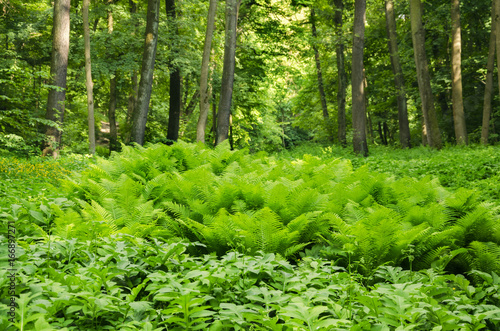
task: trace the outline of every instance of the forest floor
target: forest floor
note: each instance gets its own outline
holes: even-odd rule
[[[272,155],[230,151],[226,146],[211,150],[182,142],[171,147],[156,145],[140,150],[127,147],[109,160],[70,154],[59,159],[0,157],[1,268],[0,329],[7,330],[343,330],[500,330],[500,147],[448,147],[436,152],[423,147],[406,150],[371,146],[368,158],[359,158],[347,149],[306,145]]]

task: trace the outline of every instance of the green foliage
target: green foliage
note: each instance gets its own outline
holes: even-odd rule
[[[226,329],[244,330],[253,329],[287,330],[370,329],[496,329],[500,328],[499,293],[500,231],[497,206],[482,201],[475,190],[460,189],[452,194],[431,177],[396,179],[385,174],[371,172],[366,165],[354,170],[348,160],[307,155],[295,159],[283,154],[280,158],[249,154],[245,151],[232,151],[224,144],[211,151],[201,145],[178,143],[171,146],[123,147],[123,152],[113,154],[109,160],[65,157],[57,161],[34,158],[27,161],[10,158],[3,159],[4,185],[12,191],[2,200],[1,223],[5,234],[8,222],[16,224],[16,265],[19,281],[15,327],[27,329],[97,330]],[[7,330],[8,289],[2,285],[0,305],[0,325]],[[33,193],[28,199],[15,189],[16,180],[21,185],[32,183]],[[0,267],[6,272],[8,245],[1,245]],[[74,171],[64,182],[62,191],[60,180],[69,169]]]
[[[279,159],[262,155],[249,155],[244,151],[230,151],[227,144],[222,144],[212,151],[200,145],[178,143],[171,146],[157,144],[146,147],[124,147],[123,153],[116,153],[108,160],[100,159],[79,177],[66,181],[65,186],[75,206],[64,211],[63,215],[57,219],[55,233],[61,237],[73,236],[94,238],[120,232],[146,238],[182,238],[203,243],[205,247],[198,248],[200,252],[215,252],[220,256],[231,250],[254,254],[258,251],[276,253],[291,259],[306,248],[319,245],[319,254],[347,268],[353,268],[363,275],[370,275],[381,265],[389,264],[417,270],[429,268],[437,262],[452,272],[462,273],[470,270],[472,266],[485,266],[479,259],[476,242],[498,247],[500,239],[497,213],[490,206],[479,201],[474,191],[463,189],[451,194],[428,176],[419,180],[406,177],[398,180],[383,174],[369,172],[367,166],[354,170],[349,162],[341,159],[322,159],[307,155],[297,160]],[[92,234],[79,227],[80,223],[93,224]],[[488,271],[500,272],[496,264],[490,264]]]
[[[91,241],[56,238],[50,243],[30,238],[18,240],[17,274],[19,281],[15,327],[30,330],[103,330],[107,329],[120,330],[198,330],[329,330],[334,326],[338,329],[363,330],[370,326],[379,329],[429,330],[439,327],[449,329],[497,329],[500,325],[499,297],[500,279],[496,273],[473,273],[481,281],[473,285],[461,275],[445,275],[430,269],[415,273],[387,266],[376,269],[372,277],[363,281],[373,284],[367,288],[360,278],[321,259],[305,258],[294,266],[275,255],[259,252],[253,257],[234,252],[218,257],[211,255],[194,257],[186,253],[193,245],[182,242],[165,242],[158,240],[145,240],[122,234]],[[2,286],[0,305],[0,324],[2,329],[9,330],[7,318],[8,303],[7,286]],[[3,257],[0,261],[3,284],[6,280],[6,261]],[[2,245],[2,257],[7,245]]]

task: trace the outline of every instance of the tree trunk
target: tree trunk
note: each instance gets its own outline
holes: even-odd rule
[[[110,129],[109,147],[109,151],[117,151],[118,149],[117,129],[116,120],[116,105],[117,101],[116,84],[116,76],[110,79],[110,100],[109,104],[108,117]]]
[[[208,114],[210,106],[209,101],[211,94],[211,85],[208,83],[210,55],[212,41],[215,25],[215,19],[217,10],[217,0],[210,0],[207,21],[207,28],[205,38],[202,60],[200,78],[200,103],[199,101],[200,113],[197,125],[197,141],[205,143],[205,131],[207,123]]]
[[[495,4],[495,25],[496,53],[497,67],[498,77],[499,91],[500,89],[500,1],[498,0],[494,0]],[[493,123],[492,130],[494,130],[494,120]]]
[[[116,107],[117,101],[116,84],[117,78],[116,80],[117,71],[115,71],[113,76],[110,79],[110,92],[109,90],[110,97],[108,113],[108,119],[110,128],[109,147],[109,152],[118,150],[117,128],[116,123]],[[108,12],[108,32],[110,35],[110,39],[113,32],[113,17],[111,9]],[[109,3],[112,4],[111,0]]]
[[[235,65],[235,58],[237,35],[237,28],[238,12],[240,4],[240,0],[226,0],[226,17],[225,38],[224,53],[223,70],[221,86],[221,91],[218,110],[216,144],[217,145],[228,138],[233,88]]]
[[[393,0],[386,0],[385,5],[386,25],[388,37],[388,45],[394,77],[395,86],[397,93],[398,119],[399,127],[399,138],[402,148],[411,148],[411,141],[407,109],[407,104],[403,73],[398,50],[396,27],[396,23],[394,11],[394,4]]]
[[[211,97],[213,98],[212,107],[212,130],[214,138],[213,142],[214,146],[216,144],[217,126],[217,103],[215,102],[216,96],[214,95]]]
[[[441,136],[435,111],[434,99],[431,88],[429,70],[425,50],[425,40],[424,31],[422,23],[422,9],[421,0],[410,0],[410,17],[415,61],[417,72],[417,78],[422,105],[422,109],[427,135],[427,140],[430,147],[440,149],[442,146]]]
[[[132,133],[132,141],[133,141],[140,145],[144,144],[145,131],[150,100],[152,89],[153,76],[156,53],[158,34],[159,16],[160,0],[148,0],[147,19],[145,37],[145,43],[141,71],[141,77],[138,89],[138,96],[136,105],[133,116]]]
[[[317,78],[323,116],[325,123],[325,127],[328,133],[328,139],[333,143],[333,135],[332,124],[331,126],[328,110],[324,88],[322,73],[321,64],[319,55],[319,51],[316,45],[317,37],[316,22],[316,18],[314,8],[311,8],[311,16],[312,38],[313,36],[312,46],[314,53],[315,57],[315,61],[317,72]]]
[[[176,11],[175,0],[165,0],[166,10],[167,17],[169,21],[169,26],[172,34],[170,40],[171,52],[172,54],[169,60],[170,79],[169,88],[170,93],[169,104],[169,119],[167,133],[167,139],[170,143],[178,140],[180,123],[181,104],[182,99],[181,88],[181,79],[180,68],[174,62],[175,55],[178,55],[179,50],[177,46],[176,36],[178,35],[178,30],[176,18]]]
[[[83,0],[83,8],[84,42],[85,66],[87,95],[88,115],[89,146],[89,150],[90,154],[94,155],[96,148],[95,125],[94,111],[93,92],[93,85],[91,67],[90,37],[89,20],[89,10],[90,0]]]
[[[364,42],[365,24],[366,0],[355,0],[354,26],[353,29],[354,35],[353,39],[352,62],[352,108],[353,134],[353,142],[354,152],[361,155],[366,156],[368,155],[368,148],[366,136],[366,115],[365,92],[363,73],[364,64],[363,62]]]
[[[462,86],[461,63],[461,36],[460,13],[460,0],[451,0],[452,39],[452,99],[454,126],[457,145],[469,144],[468,143],[464,111],[463,107]]]
[[[138,86],[138,82],[137,71],[134,69],[131,75],[131,85],[132,87],[129,93],[128,99],[127,110],[126,124],[124,130],[124,143],[129,144],[131,140],[132,130],[132,120],[134,112],[135,107],[137,103]],[[137,9],[137,4],[133,0],[129,0],[130,12],[131,16],[136,13]],[[133,34],[135,34],[135,29],[134,27]]]
[[[483,113],[482,127],[481,136],[481,144],[486,145],[488,144],[489,132],[489,124],[491,113],[492,103],[493,79],[493,74],[495,58],[496,38],[496,21],[495,8],[499,0],[493,0],[492,3],[491,15],[492,19],[491,31],[490,35],[489,48],[487,64],[487,73],[486,77],[484,98]]]
[[[345,60],[344,49],[343,32],[342,28],[343,24],[343,0],[334,0],[335,10],[334,21],[337,38],[336,47],[336,56],[338,75],[337,95],[338,117],[338,139],[341,146],[346,147],[347,145],[346,130],[346,101],[347,79],[347,75],[345,69]]]
[[[51,78],[51,85],[56,87],[49,90],[47,102],[46,119],[55,122],[62,127],[64,116],[64,109],[67,70],[69,51],[70,29],[70,0],[54,0],[54,6],[53,29],[53,43],[50,74]],[[61,144],[62,131],[54,126],[47,126],[46,133],[48,140],[48,145],[43,152],[46,154],[50,151],[55,159],[58,155]]]
[[[126,132],[124,140],[126,144],[130,143],[132,135],[133,118],[134,110],[136,106],[137,102],[138,88],[138,79],[136,70],[134,70],[131,76],[131,89],[129,93],[128,99],[127,110],[126,125],[125,132]]]

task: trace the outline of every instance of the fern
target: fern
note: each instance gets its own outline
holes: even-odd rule
[[[461,188],[456,191],[454,195],[448,198],[445,203],[448,210],[452,218],[457,219],[461,218],[468,213],[472,211],[477,207],[478,203],[476,193],[473,191]]]
[[[469,247],[469,251],[471,256],[471,265],[472,269],[480,270],[481,271],[490,273],[494,272],[498,274],[500,273],[500,247],[498,244],[490,242],[483,242],[475,241],[470,243]]]

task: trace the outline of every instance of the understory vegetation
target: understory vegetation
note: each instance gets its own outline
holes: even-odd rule
[[[159,144],[123,148],[108,159],[67,156],[59,160],[0,158],[2,242],[6,242],[7,222],[16,223],[18,308],[14,326],[7,321],[7,245],[1,245],[2,299],[0,303],[0,329],[11,330],[206,330],[500,330],[500,180],[500,151],[498,147],[472,148],[451,147],[438,152],[420,148],[395,152],[387,148],[372,149],[371,156],[362,160],[341,149],[307,146],[273,156],[241,150],[231,151],[227,143],[214,148],[180,142],[170,146]]]

